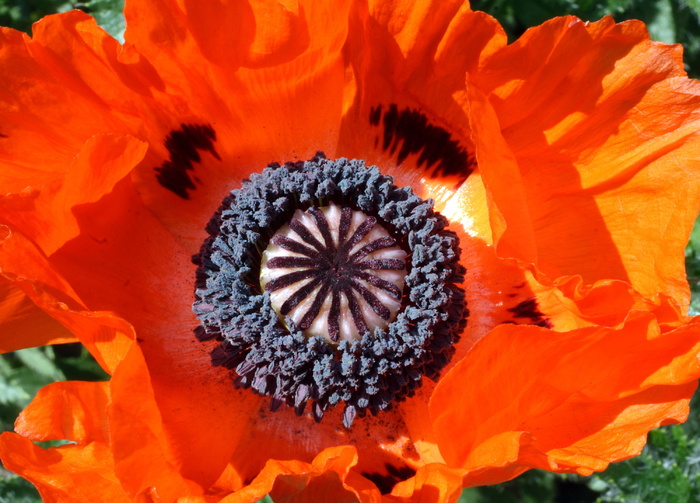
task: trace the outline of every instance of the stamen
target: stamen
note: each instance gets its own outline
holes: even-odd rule
[[[205,229],[210,234],[193,260],[198,267],[193,279],[195,294],[193,309],[202,325],[193,331],[199,340],[212,345],[211,364],[231,369],[232,385],[269,396],[269,407],[272,412],[285,403],[299,415],[306,413],[319,422],[329,408],[343,404],[342,422],[347,427],[370,412],[375,415],[412,395],[425,378],[435,380],[455,351],[454,346],[466,324],[468,313],[461,284],[464,279],[457,236],[447,229],[447,219],[432,210],[432,201],[419,199],[409,187],[395,187],[392,179],[360,161],[316,159],[306,162],[272,165],[244,181],[241,188],[231,192]],[[335,202],[323,207],[313,206],[321,200]]]
[[[395,317],[399,309],[406,271],[406,252],[396,245],[396,240],[378,223],[376,218],[332,203],[324,208],[311,207],[305,213],[298,209],[289,224],[281,228],[273,237],[263,255],[261,269],[261,287],[270,293],[272,307],[284,322],[286,315],[309,337],[320,336],[332,343],[359,338],[367,332],[371,333],[377,328],[386,328]],[[343,316],[340,299],[341,291],[347,300],[347,307],[353,323],[342,322]],[[390,271],[397,271],[388,274],[381,271]]]

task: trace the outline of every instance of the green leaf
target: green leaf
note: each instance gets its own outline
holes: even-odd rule
[[[41,499],[39,493],[30,482],[6,470],[0,468],[0,503],[41,503]]]
[[[680,3],[694,13],[697,18],[700,19],[700,0],[680,0]]]
[[[511,481],[496,485],[471,488],[465,489],[457,503],[554,503],[556,492],[556,476],[548,472],[537,470],[532,470]]]
[[[672,0],[656,0],[655,5],[657,10],[656,14],[647,25],[651,37],[656,40],[668,43],[673,43],[678,40],[674,18]]]
[[[685,251],[686,263],[686,271],[691,291],[691,301],[689,314],[694,316],[700,314],[700,218],[695,223],[690,239]]]
[[[123,14],[124,0],[90,0],[80,4],[80,8],[94,16],[101,27],[111,35],[122,42],[124,41],[125,21]]]
[[[15,381],[8,381],[4,379],[0,379],[0,404],[5,405],[19,405],[28,402],[31,398],[31,397],[25,388]]]
[[[609,469],[596,477],[604,482],[605,490],[598,502],[603,503],[616,503],[623,500],[632,503],[693,503],[700,500],[700,445],[695,438],[690,438],[681,426],[675,425],[652,431],[649,436],[649,444],[640,456],[621,463],[611,465]]]
[[[105,372],[87,350],[83,345],[77,343],[73,345],[63,345],[54,350],[62,356],[56,359],[56,363],[64,374],[67,380],[105,381],[109,379],[109,375]]]
[[[60,380],[65,380],[65,376],[56,365],[54,361],[55,358],[52,347],[45,347],[43,348],[30,348],[17,351],[14,354],[24,365],[39,375],[47,378],[53,381]]]

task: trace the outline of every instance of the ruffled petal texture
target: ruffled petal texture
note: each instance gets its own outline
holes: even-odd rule
[[[170,131],[153,140],[153,158],[137,172],[139,190],[148,206],[194,254],[206,235],[204,225],[218,207],[223,197],[251,172],[258,171],[271,162],[310,159],[318,150],[333,156],[337,140],[345,74],[342,50],[347,36],[349,1],[256,1],[226,0],[210,2],[160,0],[145,2],[126,2],[125,13],[128,23],[125,39],[158,68],[166,93],[180,97],[186,109],[174,111]]]
[[[532,468],[588,474],[640,452],[649,429],[685,419],[700,370],[700,322],[685,316],[689,298],[682,253],[700,205],[700,85],[685,76],[679,47],[651,42],[642,23],[584,22],[572,17],[558,18],[530,30],[511,46],[496,20],[460,1],[133,0],[126,3],[126,44],[120,45],[80,11],[51,16],[36,24],[32,38],[3,28],[0,38],[0,350],[80,340],[112,376],[106,383],[57,383],[44,388],[18,419],[14,432],[0,435],[0,455],[5,466],[35,483],[46,501],[255,502],[269,493],[275,501],[455,502],[465,486],[501,482]],[[468,323],[443,374],[388,411],[356,418],[351,429],[342,428],[342,413],[336,406],[319,423],[286,407],[271,413],[269,399],[232,386],[230,371],[210,363],[215,341],[200,342],[192,335],[199,322],[191,310],[196,268],[191,258],[207,235],[206,225],[227,193],[269,163],[309,159],[317,152],[364,159],[436,205],[460,240]],[[43,450],[34,441],[69,440],[68,444]]]
[[[689,399],[697,385],[699,340],[697,334],[697,321],[677,329],[662,328],[649,314],[633,313],[619,329],[589,327],[561,334],[536,327],[498,327],[476,345],[464,360],[442,379],[431,399],[431,406],[442,453],[448,462],[470,471],[467,480],[478,484],[502,482],[532,467],[586,475],[606,468],[609,463],[639,454],[648,431],[663,424],[683,421],[687,416]],[[464,386],[463,382],[472,382],[487,371],[490,379],[478,386]],[[468,409],[448,406],[454,402],[480,404]],[[463,433],[457,437],[450,434],[455,428]]]
[[[0,331],[3,335],[1,343],[0,352],[7,352],[29,347],[73,342],[78,339],[44,311],[35,305],[31,298],[10,281],[3,281],[0,286]]]
[[[3,433],[0,437],[0,453],[5,467],[25,477],[34,483],[45,502],[72,501],[97,501],[106,499],[117,502],[131,501],[120,485],[115,475],[111,453],[107,441],[107,428],[105,412],[109,397],[107,383],[92,383],[67,382],[53,384],[43,388],[18,419],[15,428],[17,433]],[[32,441],[67,440],[72,443],[59,447],[46,449],[34,444]]]
[[[503,226],[520,229],[521,211],[527,211],[532,227],[533,247],[520,248],[524,238],[504,228],[497,229],[498,246],[507,254],[535,262],[539,269],[553,277],[578,274],[589,284],[601,279],[622,279],[650,299],[659,293],[671,296],[687,307],[689,293],[684,276],[683,251],[698,210],[698,172],[697,149],[699,121],[700,84],[685,77],[680,47],[651,42],[643,24],[635,21],[615,24],[610,17],[589,25],[571,17],[559,18],[529,30],[520,40],[487,59],[481,71],[473,75],[474,99],[483,110],[472,109],[475,121],[480,114],[498,117],[497,126],[484,124],[482,137],[502,138],[508,148],[493,161],[512,166],[512,175],[487,182],[495,195],[516,176],[521,195],[514,199],[522,208],[510,217],[506,214],[509,201],[492,201],[504,217]],[[486,161],[480,165],[486,174]]]

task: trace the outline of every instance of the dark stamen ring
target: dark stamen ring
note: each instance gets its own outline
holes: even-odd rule
[[[392,179],[360,161],[331,161],[319,156],[310,161],[268,166],[261,174],[253,174],[240,188],[231,192],[206,228],[210,235],[194,260],[197,265],[193,310],[202,324],[194,332],[200,340],[219,340],[211,355],[213,363],[234,371],[234,385],[271,396],[271,410],[285,403],[301,415],[309,402],[313,417],[319,422],[328,408],[345,402],[343,420],[346,427],[368,410],[375,414],[412,395],[424,376],[434,381],[448,362],[468,316],[462,289],[457,285],[463,281],[464,268],[459,264],[458,238],[447,227],[446,219],[432,210],[432,201],[421,200],[408,188],[396,188]],[[316,268],[332,246],[353,276],[347,283],[329,283],[326,276],[309,270]],[[263,250],[270,244],[291,253],[270,258],[266,266],[296,269],[270,279],[262,289],[259,282]],[[402,300],[397,316],[386,326],[369,327],[366,305],[381,319],[394,318],[377,299],[383,292]],[[325,301],[327,308],[327,337],[302,332],[320,313]],[[306,281],[295,286],[277,313],[270,302],[271,293],[292,281]],[[340,324],[346,308],[358,331],[358,338],[343,339]],[[332,202],[342,208],[337,229],[330,229],[322,210]],[[376,272],[383,270],[405,270],[405,291]],[[377,251],[390,246],[392,240],[409,255],[405,258],[376,255]],[[294,223],[296,210],[307,210],[316,227]],[[366,242],[362,241],[378,223],[388,232]],[[307,304],[296,324],[288,314],[302,301]],[[348,216],[353,210],[367,215],[359,225],[352,226]],[[295,236],[273,234],[287,224]]]

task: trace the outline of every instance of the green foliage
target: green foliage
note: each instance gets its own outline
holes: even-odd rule
[[[123,37],[125,29],[125,20],[122,12],[123,10],[124,0],[89,0],[86,2],[80,2],[76,7],[89,13],[95,17],[99,25],[103,27],[106,31],[116,38],[123,42]]]
[[[54,346],[53,347],[31,348],[4,355],[0,359],[0,427],[4,430],[10,430],[15,419],[20,411],[25,407],[40,388],[55,381],[70,379],[95,381],[107,379],[107,376],[86,350],[79,345]]]
[[[71,3],[64,0],[0,0],[0,25],[12,27],[24,31],[29,32],[31,28],[31,24],[45,15],[52,13],[65,11],[71,9]]]
[[[497,485],[465,489],[457,503],[554,503],[556,490],[555,486],[556,476],[551,473],[540,471],[529,471],[511,482]]]
[[[0,356],[0,426],[3,431],[12,430],[14,422],[19,413],[31,400],[40,388],[52,382],[62,380],[82,380],[93,381],[106,380],[108,376],[80,344],[65,345],[26,349]],[[37,503],[41,501],[38,493],[31,483],[0,468],[0,503]],[[66,441],[39,442],[44,447],[66,444]]]
[[[649,436],[649,445],[642,454],[623,463],[617,463],[601,474],[594,477],[591,482],[602,490],[598,503],[615,503],[624,501],[630,503],[693,503],[700,500],[700,444],[688,435],[682,426],[675,425],[652,431]]]
[[[40,503],[41,501],[39,494],[31,483],[20,477],[0,468],[0,503]]]
[[[73,0],[0,0],[0,25],[14,28],[30,33],[32,24],[47,15],[59,12],[66,12],[73,9],[80,9],[94,16],[100,25],[113,36],[122,40],[125,26],[124,18],[122,13],[124,0],[89,0],[85,1]]]
[[[685,254],[686,258],[686,270],[692,295],[689,315],[700,315],[700,226],[697,221],[691,234],[690,241],[686,248]]]
[[[687,422],[681,425],[671,425],[650,432],[648,444],[640,455],[624,462],[611,465],[608,470],[591,478],[589,485],[597,487],[602,494],[596,503],[615,503],[624,501],[630,503],[694,503],[700,500],[700,444],[698,440],[700,433],[700,395],[696,394],[691,405],[691,414]]]
[[[56,364],[55,355],[51,347],[45,348],[30,348],[15,352],[0,358],[0,426],[5,430],[10,429],[13,422],[20,410],[25,407],[40,388],[49,383],[66,378]]]
[[[612,15],[616,21],[639,19],[645,21],[653,39],[668,43],[680,43],[684,45],[686,69],[692,77],[700,75],[700,0],[508,0],[471,0],[472,8],[486,11],[498,19],[508,34],[511,41],[517,39],[528,27],[538,25],[553,17],[572,14],[586,21],[595,21],[606,15]]]

